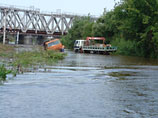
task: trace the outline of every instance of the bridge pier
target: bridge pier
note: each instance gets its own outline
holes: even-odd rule
[[[5,41],[6,44],[17,44],[32,45],[42,45],[45,41],[55,38],[60,38],[60,36],[56,37],[52,37],[44,35],[30,35],[26,34],[28,35],[21,34],[18,32],[15,34],[16,33],[12,34],[11,34],[7,32],[6,34]],[[3,36],[5,35],[1,34],[0,35],[0,42],[3,43]]]
[[[36,38],[37,40],[36,36],[26,35],[20,35],[19,44],[31,45],[35,45],[36,43]]]
[[[48,40],[47,36],[42,36],[28,35],[19,35],[19,44],[32,45],[41,45],[45,42],[44,41]]]

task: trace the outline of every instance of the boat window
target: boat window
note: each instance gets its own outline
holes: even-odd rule
[[[48,43],[48,47],[54,46],[55,45],[60,44],[60,41],[58,40],[50,43]]]

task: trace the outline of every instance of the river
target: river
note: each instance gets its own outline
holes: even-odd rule
[[[68,54],[66,58],[57,64],[53,66],[46,66],[45,68],[41,68],[33,72],[29,72],[22,74],[17,75],[14,79],[10,79],[3,85],[0,86],[0,118],[158,118],[158,60],[151,60],[142,58],[121,56],[117,56],[89,54],[83,54],[75,53],[71,51],[66,51]]]

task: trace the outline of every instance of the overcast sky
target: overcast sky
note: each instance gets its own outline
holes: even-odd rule
[[[94,15],[98,16],[102,15],[105,7],[108,10],[110,10],[114,8],[114,5],[116,1],[120,1],[118,0],[0,0],[0,6],[3,5],[11,5],[23,7],[27,7],[34,6],[35,8],[39,8],[41,12],[42,11],[54,12],[58,11],[58,12],[60,11],[64,13],[66,13],[64,12],[70,13],[68,12],[73,13],[81,15],[88,15],[89,12],[91,14],[89,15]]]

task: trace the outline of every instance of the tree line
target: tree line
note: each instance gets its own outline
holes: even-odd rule
[[[105,37],[107,42],[107,43],[111,43],[113,45],[118,47],[118,49],[117,53],[123,55],[139,56],[149,58],[158,58],[158,4],[158,0],[121,0],[120,2],[116,4],[113,10],[107,12],[105,11],[102,16],[100,16],[96,22],[93,21],[90,16],[79,18],[76,17],[73,23],[72,27],[69,31],[67,35],[62,38],[62,41],[64,45],[68,48],[73,48],[74,41],[78,39],[84,39],[88,36],[90,36]]]

